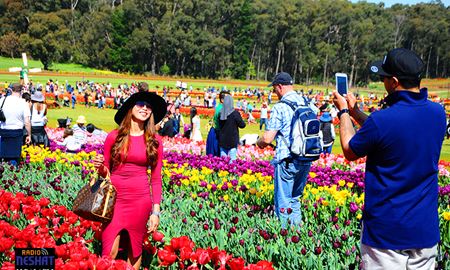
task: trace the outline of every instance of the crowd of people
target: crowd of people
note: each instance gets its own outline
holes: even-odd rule
[[[338,113],[341,146],[346,159],[351,161],[363,157],[367,157],[365,172],[365,202],[363,212],[361,248],[362,269],[435,269],[440,238],[438,208],[438,164],[446,127],[446,113],[442,106],[428,99],[428,90],[420,87],[424,63],[415,52],[401,48],[390,51],[382,61],[374,62],[370,67],[370,72],[379,76],[383,82],[387,93],[384,110],[368,115],[358,107],[356,96],[351,93],[343,96],[334,90],[332,99]],[[295,112],[282,101],[294,102],[301,106],[307,105],[302,97],[293,91],[292,79],[288,73],[280,73],[274,79],[271,85],[281,101],[274,106],[266,130],[256,143],[261,147],[269,146],[276,139],[277,145],[275,156],[272,162],[274,166],[274,196],[275,212],[284,227],[298,227],[302,224],[300,198],[307,180],[311,162],[293,154],[292,145],[283,144],[283,138],[290,136]],[[329,123],[330,117],[325,113],[320,117],[322,123]],[[356,132],[352,118],[356,121],[360,128]],[[330,139],[324,136],[324,142]]]
[[[278,73],[269,86],[280,102],[273,104],[271,98],[265,99],[264,92],[254,92],[261,105],[260,130],[265,127],[263,133],[255,138],[255,144],[261,148],[277,146],[272,162],[274,169],[274,197],[275,213],[284,228],[300,229],[302,225],[300,198],[304,189],[313,159],[306,150],[307,144],[295,145],[304,149],[299,154],[292,149],[298,138],[293,138],[293,130],[299,118],[293,104],[315,114],[311,123],[301,123],[301,135],[310,136],[320,133],[321,151],[330,153],[336,136],[333,118],[339,119],[340,142],[345,158],[350,161],[367,156],[365,175],[365,201],[361,245],[362,267],[366,269],[434,269],[439,241],[439,221],[437,205],[438,190],[437,167],[446,128],[446,114],[442,106],[429,100],[427,89],[420,86],[424,63],[415,52],[404,49],[393,49],[383,59],[371,65],[370,72],[380,76],[387,93],[379,104],[380,111],[368,115],[363,111],[365,104],[359,104],[357,96],[349,93],[344,97],[336,91],[320,99],[311,92],[294,91],[292,77],[286,72]],[[146,82],[116,91],[106,84],[106,91],[125,100],[119,100],[114,120],[119,127],[109,133],[104,144],[104,155],[98,155],[93,162],[100,175],[109,176],[118,193],[112,222],[104,225],[102,232],[102,254],[115,258],[120,247],[128,248],[128,260],[137,270],[141,265],[143,235],[158,229],[162,188],[161,179],[163,149],[161,136],[184,136],[194,141],[203,141],[197,107],[192,106],[188,90],[183,91],[172,103],[165,89],[162,96],[149,92]],[[48,145],[44,127],[47,121],[43,86],[24,87],[20,84],[11,84],[10,93],[0,99],[0,113],[1,159],[18,163],[23,143]],[[206,144],[207,154],[229,158],[230,163],[236,160],[238,145],[242,141],[238,131],[247,125],[240,112],[252,114],[257,103],[239,99],[235,104],[233,91],[209,89],[205,91],[204,106],[215,108]],[[60,144],[66,146],[69,152],[79,150],[85,142],[87,134],[102,131],[87,123],[86,118],[80,114],[72,128],[66,125]],[[189,129],[181,130],[187,124],[180,112],[182,106],[190,107]],[[95,85],[76,83],[77,91],[87,91],[84,86],[99,92]],[[45,91],[58,91],[58,83],[51,82],[45,85]],[[75,89],[66,85],[67,91],[73,93]],[[355,131],[355,123],[361,127]]]

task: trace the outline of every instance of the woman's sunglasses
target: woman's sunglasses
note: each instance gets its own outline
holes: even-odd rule
[[[143,108],[145,106],[146,108],[151,109],[151,107],[149,103],[145,101],[137,101],[135,105],[136,106],[139,108]]]

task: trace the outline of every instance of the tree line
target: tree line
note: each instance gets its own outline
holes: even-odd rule
[[[42,63],[47,70],[53,62],[73,62],[96,68],[125,72],[212,78],[228,78],[270,80],[275,73],[282,71],[290,72],[297,83],[333,83],[335,71],[348,73],[352,85],[366,84],[369,78],[367,67],[371,61],[379,59],[394,47],[404,47],[416,51],[425,62],[424,77],[449,77],[450,65],[450,10],[440,1],[409,6],[398,4],[388,8],[381,4],[363,2],[353,3],[343,0],[113,0],[0,0],[0,51],[3,56],[18,57],[23,50]]]

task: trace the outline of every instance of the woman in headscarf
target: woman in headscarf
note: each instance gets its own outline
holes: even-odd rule
[[[230,161],[236,160],[237,156],[237,147],[239,143],[239,128],[244,128],[246,125],[239,112],[234,109],[234,103],[233,99],[231,95],[225,95],[224,99],[223,106],[220,112],[220,119],[219,123],[220,129],[219,141],[220,153],[221,156],[230,156]]]

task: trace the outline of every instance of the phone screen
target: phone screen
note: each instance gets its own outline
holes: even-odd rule
[[[341,76],[337,76],[336,79],[337,89],[338,93],[342,95],[346,95],[347,93],[347,77]]]

